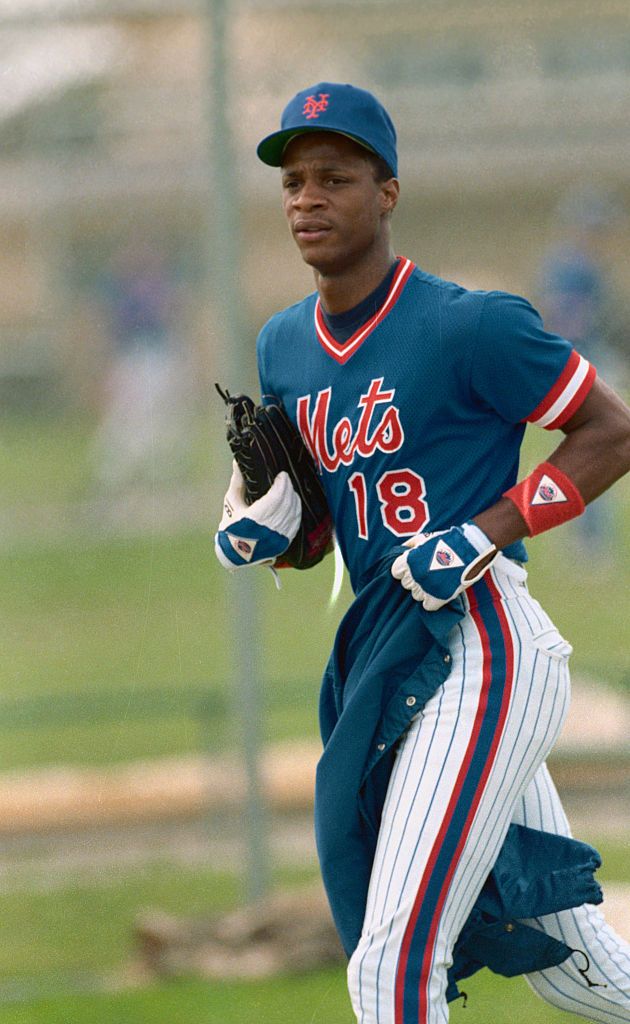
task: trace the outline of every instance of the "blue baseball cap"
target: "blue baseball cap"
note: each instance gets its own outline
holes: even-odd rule
[[[380,102],[370,92],[349,84],[322,82],[298,93],[285,107],[281,120],[281,129],[264,138],[257,147],[257,155],[267,165],[277,167],[281,166],[283,154],[289,142],[295,137],[309,132],[328,131],[344,135],[381,157],[392,171],[393,176],[397,175],[396,131],[390,116]]]

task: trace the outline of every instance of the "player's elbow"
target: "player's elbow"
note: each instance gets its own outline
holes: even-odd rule
[[[625,471],[630,470],[630,409],[616,393],[615,400],[610,407],[610,443]]]
[[[617,393],[602,381],[598,379],[583,406],[583,419],[578,415],[574,424],[590,452],[591,458],[602,466],[606,465],[614,471],[614,477],[618,478],[630,471],[630,409]]]
[[[618,445],[619,455],[624,473],[630,472],[630,415],[629,415],[625,424]]]

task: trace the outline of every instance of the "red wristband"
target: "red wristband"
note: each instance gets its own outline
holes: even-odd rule
[[[563,471],[549,462],[543,462],[526,478],[507,491],[503,495],[513,502],[527,525],[529,536],[534,536],[578,516],[584,511],[585,503],[577,487]]]

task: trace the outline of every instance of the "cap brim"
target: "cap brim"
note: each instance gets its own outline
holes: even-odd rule
[[[314,125],[282,130],[269,135],[260,142],[257,148],[257,154],[260,160],[271,167],[280,167],[282,163],[282,157],[287,146],[292,139],[305,134],[316,132],[327,132],[342,135],[350,139],[368,151],[374,153],[374,149],[361,139],[344,131],[320,125]]]

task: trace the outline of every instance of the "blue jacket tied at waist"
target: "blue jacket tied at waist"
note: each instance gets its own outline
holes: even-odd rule
[[[449,633],[465,614],[461,598],[430,614],[391,578],[389,566],[402,549],[395,549],[377,565],[372,577],[362,588],[340,624],[323,681],[320,700],[320,725],[324,747],[317,771],[315,803],[315,830],[322,875],[337,929],[347,956],[351,956],[360,938],[380,821],[397,743],[411,721],[450,674]],[[491,873],[455,945],[447,998],[457,998],[457,982],[485,965],[507,976],[539,970],[562,963],[573,951],[569,947],[518,920],[548,914],[586,903],[600,903],[603,895],[592,875],[601,862],[597,851],[582,842],[512,824]]]

